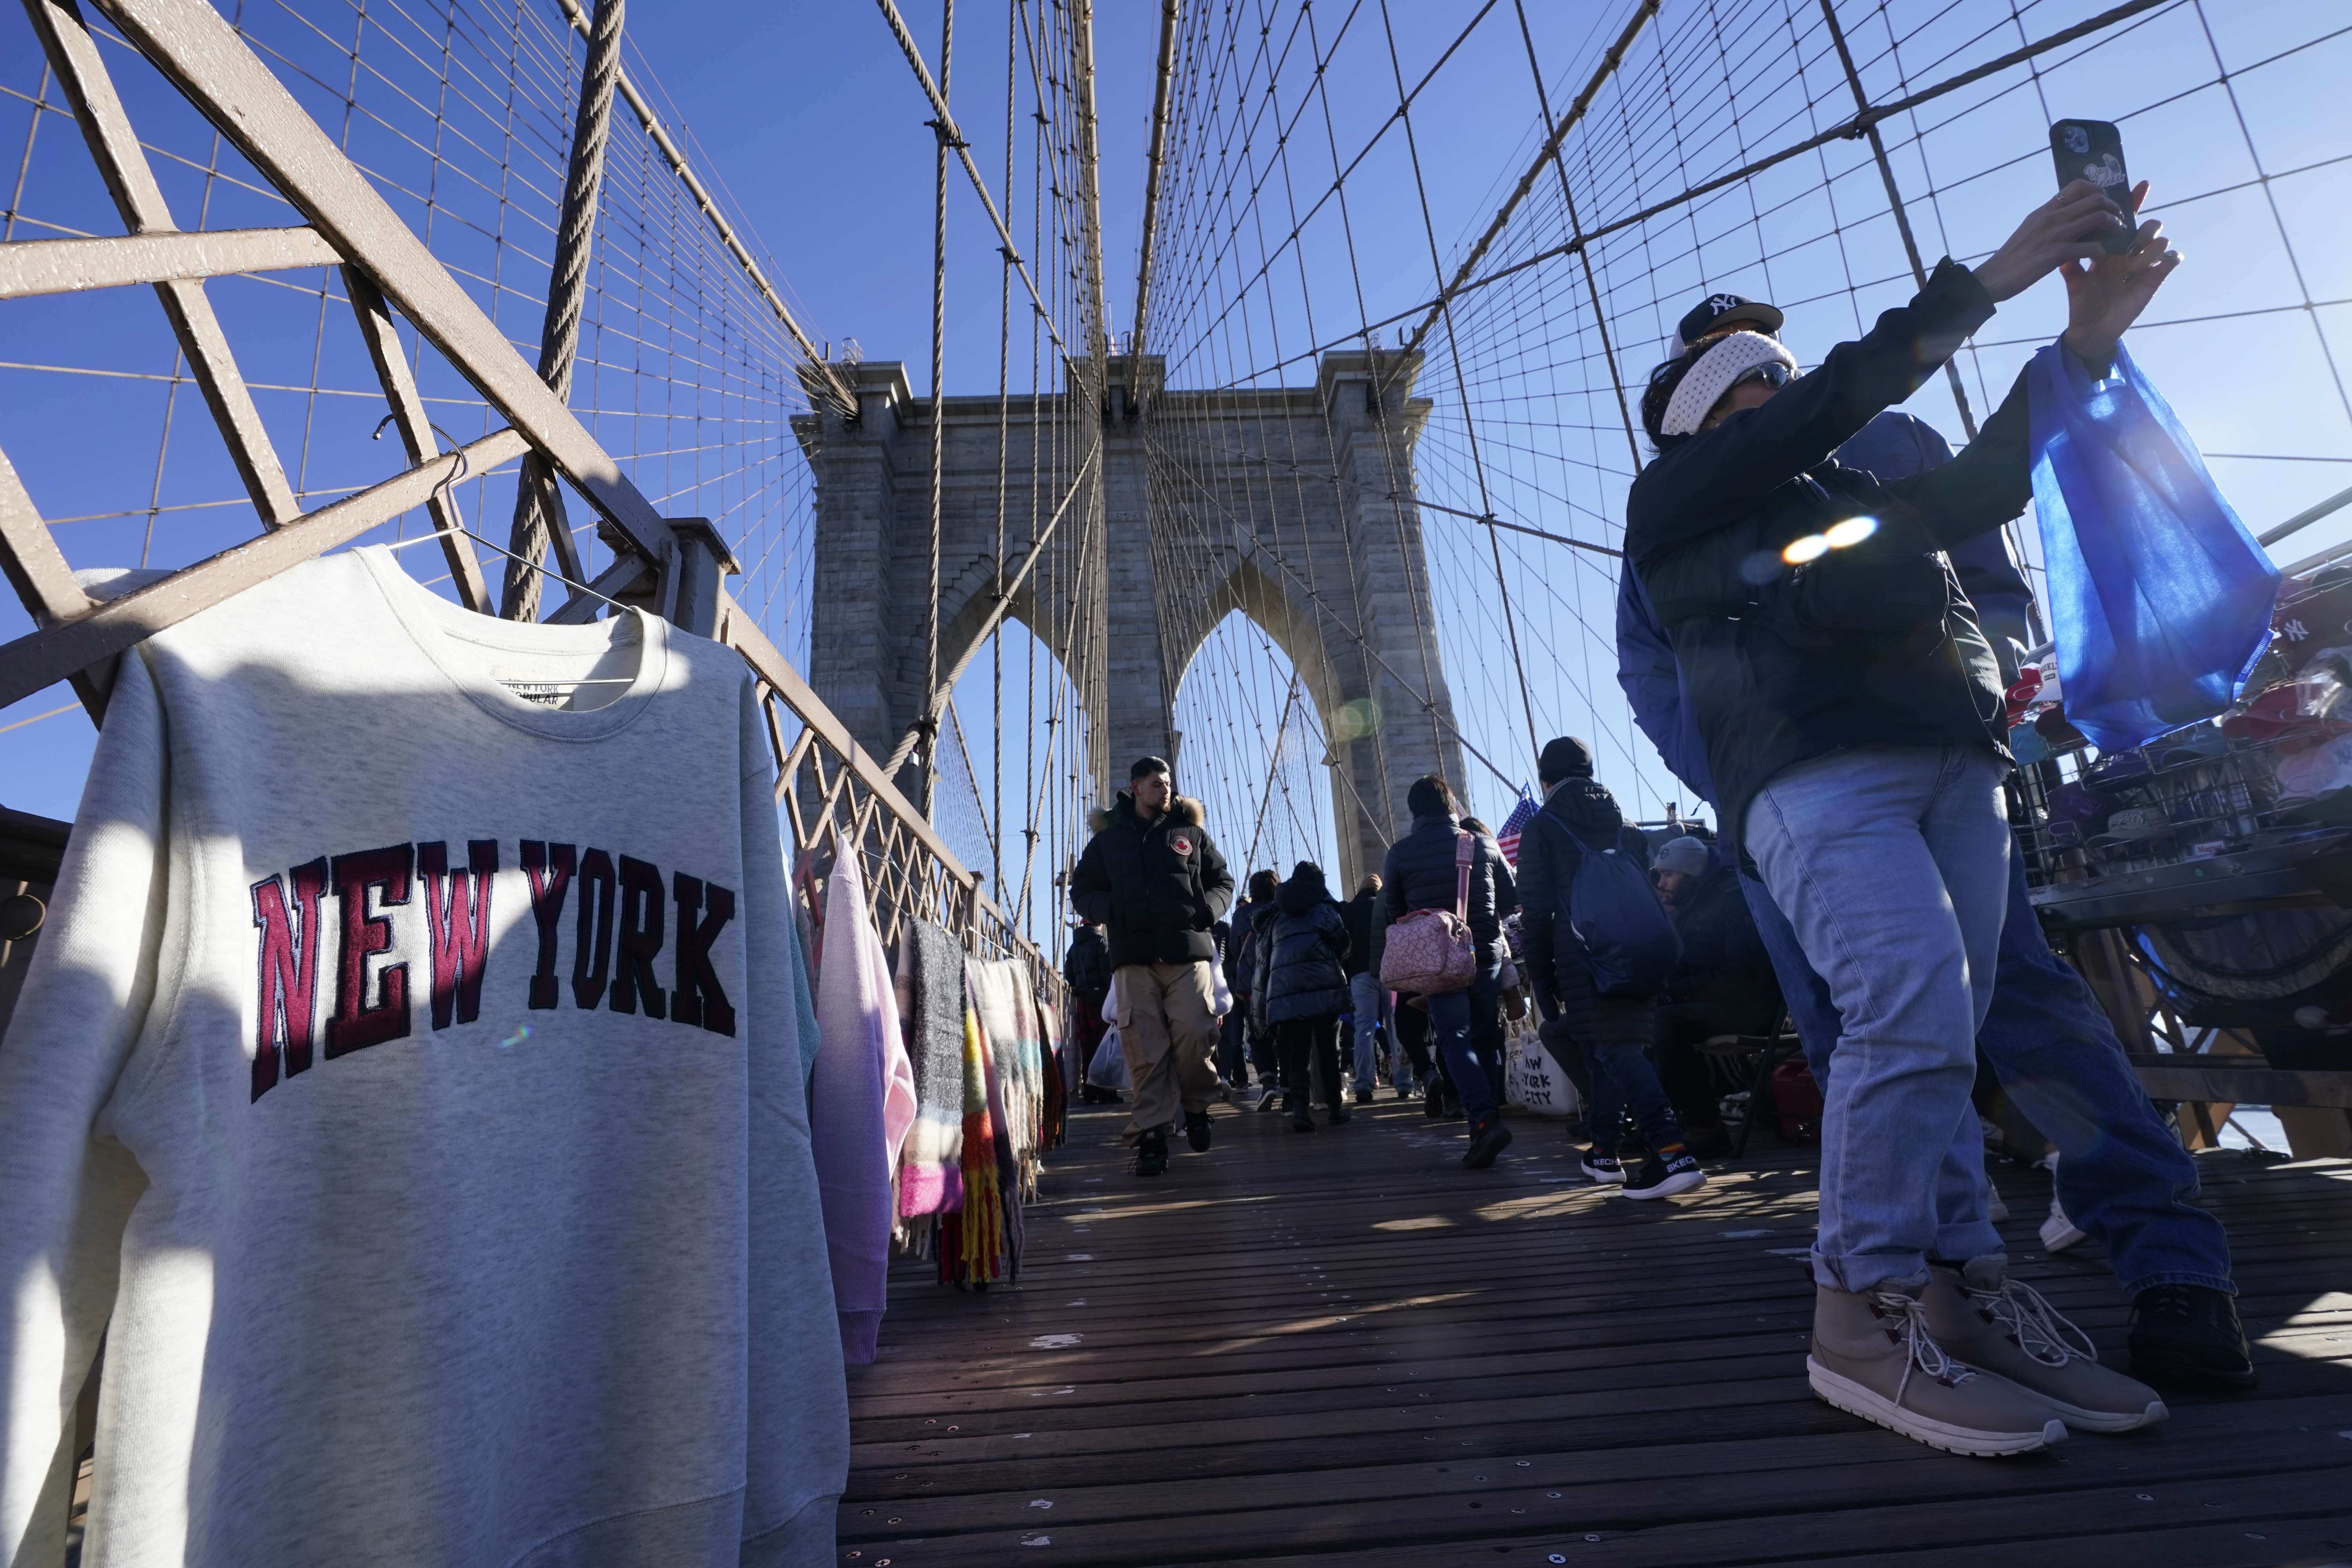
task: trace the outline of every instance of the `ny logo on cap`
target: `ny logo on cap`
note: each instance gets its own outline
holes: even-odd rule
[[[1717,313],[1727,310],[1740,303],[1739,298],[1735,295],[1726,293],[1710,296],[1706,302],[1707,308]]]

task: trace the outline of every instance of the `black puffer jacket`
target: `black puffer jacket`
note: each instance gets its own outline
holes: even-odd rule
[[[1108,928],[1111,966],[1213,961],[1217,955],[1212,929],[1232,903],[1234,886],[1227,866],[1202,825],[1204,814],[1197,801],[1177,796],[1167,810],[1148,823],[1136,814],[1131,796],[1122,790],[1110,808],[1095,814],[1095,831],[1071,877],[1071,902],[1082,919]]]
[[[1461,831],[1454,816],[1441,815],[1415,816],[1411,832],[1392,843],[1382,864],[1383,887],[1379,896],[1380,931],[1376,932],[1372,962],[1376,967],[1385,945],[1385,928],[1416,909],[1454,909],[1457,890],[1456,840]],[[1517,907],[1510,875],[1491,841],[1473,834],[1475,846],[1468,883],[1467,921],[1478,944],[1481,963],[1499,963],[1501,952],[1501,921]]]
[[[1099,997],[1108,991],[1110,981],[1110,970],[1106,944],[1098,927],[1087,925],[1080,928],[1073,938],[1063,963],[1064,978],[1074,990]]]
[[[1646,870],[1651,861],[1649,842],[1640,830],[1627,823],[1612,793],[1591,778],[1570,778],[1553,788],[1521,834],[1517,885],[1521,903],[1523,944],[1531,975],[1544,985],[1554,984],[1556,967],[1571,966],[1582,973],[1582,959],[1567,918],[1571,885],[1584,848],[1616,848]]]
[[[1778,1015],[1782,1004],[1780,988],[1733,867],[1718,862],[1682,894],[1674,914],[1685,953],[1669,980],[1662,1002],[1704,1005],[1725,1011]],[[1778,1017],[1769,1018],[1758,1027],[1769,1027]]]
[[[1831,456],[1880,413],[1916,391],[1993,311],[1991,298],[1966,268],[1945,261],[1907,306],[1885,311],[1864,338],[1836,346],[1820,366],[1768,401],[1694,436],[1662,438],[1660,454],[1635,480],[1627,497],[1626,558],[1666,628],[1706,757],[1725,839],[1739,843],[1748,805],[1763,784],[1789,766],[1853,744],[1966,745],[2003,756],[1999,666],[1943,552],[2015,517],[2031,499],[2028,402],[2021,376],[1966,450],[1950,463],[1886,485]],[[1875,517],[1876,533],[1793,573],[1781,565],[1783,548],[1844,519]],[[1925,648],[1857,634],[1900,612]]]
[[[1371,962],[1378,891],[1367,890],[1357,895],[1341,907],[1349,942],[1349,951],[1346,964],[1346,973],[1350,977],[1367,971]]]
[[[1258,934],[1255,994],[1267,1024],[1345,1012],[1350,1005],[1345,967],[1351,946],[1340,906],[1330,897],[1323,875],[1312,870],[1284,882]]]

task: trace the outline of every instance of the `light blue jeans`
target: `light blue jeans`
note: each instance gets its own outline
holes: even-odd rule
[[[1377,975],[1368,971],[1349,977],[1352,1008],[1352,1069],[1355,1086],[1360,1090],[1369,1090],[1379,1083],[1379,1051],[1381,1020],[1382,990]]]
[[[1815,1279],[1829,1288],[1859,1292],[1890,1281],[1925,1282],[1928,1253],[1955,1261],[2002,1254],[2002,1241],[1985,1214],[1981,1138],[1974,1135],[1975,1037],[1990,1003],[2006,904],[2011,839],[1999,789],[2007,766],[1989,752],[1972,747],[1856,746],[1803,762],[1773,777],[1748,806],[1744,838],[1774,902],[1788,915],[1810,965],[1826,983],[1843,1025],[1825,1095]]]
[[[2215,1216],[2188,1201],[2199,1190],[2196,1167],[2151,1106],[2105,1015],[2078,973],[2051,952],[2028,895],[2021,861],[2012,856],[2008,910],[2000,942],[1993,1000],[1978,1036],[1979,1050],[2019,1106],[2063,1155],[2055,1184],[2067,1217],[2103,1246],[2127,1296],[2161,1284],[2192,1284],[2235,1294],[2226,1234]],[[1825,987],[1811,971],[1787,921],[1760,886],[1743,875],[1740,881],[1816,1079],[1825,1086],[1840,1025]],[[1976,1128],[1964,1121],[1960,1137],[1979,1138]]]

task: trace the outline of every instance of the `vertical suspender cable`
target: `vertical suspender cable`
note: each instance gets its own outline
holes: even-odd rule
[[[930,478],[924,710],[919,721],[923,731],[921,805],[926,817],[933,818],[938,772],[939,725],[932,699],[938,689],[940,666],[940,630],[944,486],[944,317],[946,278],[948,155],[953,131],[946,110],[951,66],[953,0],[943,0],[942,45],[940,65],[940,117],[932,122],[937,140],[935,158],[934,288],[932,303],[930,418]]]
[[[561,398],[568,400],[576,353],[614,89],[619,75],[625,0],[596,0],[589,37],[543,325],[538,372],[542,382]],[[562,574],[575,581],[586,580],[566,524],[555,473],[536,451],[525,455],[519,481],[499,613],[508,620],[537,620],[544,583],[537,564],[551,542]]]

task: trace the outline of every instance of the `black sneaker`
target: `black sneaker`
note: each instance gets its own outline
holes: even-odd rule
[[[2147,1288],[2135,1297],[2128,1342],[2134,1369],[2139,1375],[2160,1381],[2232,1390],[2252,1389],[2257,1381],[2247,1341],[2231,1294],[2208,1287],[2173,1283]]]
[[[1423,1093],[1424,1116],[1433,1120],[1444,1119],[1444,1095],[1442,1086],[1433,1079],[1424,1086]]]
[[[1685,1152],[1663,1162],[1654,1154],[1635,1173],[1627,1176],[1621,1190],[1622,1195],[1633,1199],[1658,1199],[1690,1191],[1706,1184],[1706,1178],[1696,1160]]]
[[[1334,1102],[1327,1108],[1327,1121],[1333,1125],[1344,1124],[1351,1120],[1352,1112],[1343,1099]]]
[[[1374,1090],[1370,1085],[1357,1087],[1354,1092],[1355,1102],[1360,1104],[1369,1104],[1373,1102]]]
[[[1279,1110],[1282,1091],[1278,1085],[1269,1081],[1262,1084],[1256,1110],[1263,1112]]]
[[[1170,1162],[1165,1128],[1152,1128],[1143,1132],[1138,1143],[1135,1173],[1140,1177],[1157,1177],[1165,1173]]]
[[[1580,1162],[1581,1172],[1593,1182],[1614,1184],[1622,1182],[1626,1177],[1619,1155],[1601,1152],[1594,1148],[1586,1152]]]
[[[1184,1125],[1189,1146],[1194,1152],[1206,1152],[1212,1148],[1213,1130],[1209,1112],[1202,1110],[1186,1112]]]
[[[1317,1130],[1308,1103],[1304,1096],[1290,1098],[1286,1103],[1291,1127],[1295,1131],[1310,1132]]]
[[[1490,1167],[1499,1154],[1513,1140],[1513,1135],[1498,1111],[1491,1111],[1485,1120],[1472,1124],[1470,1146],[1461,1161],[1465,1169],[1483,1170]]]

